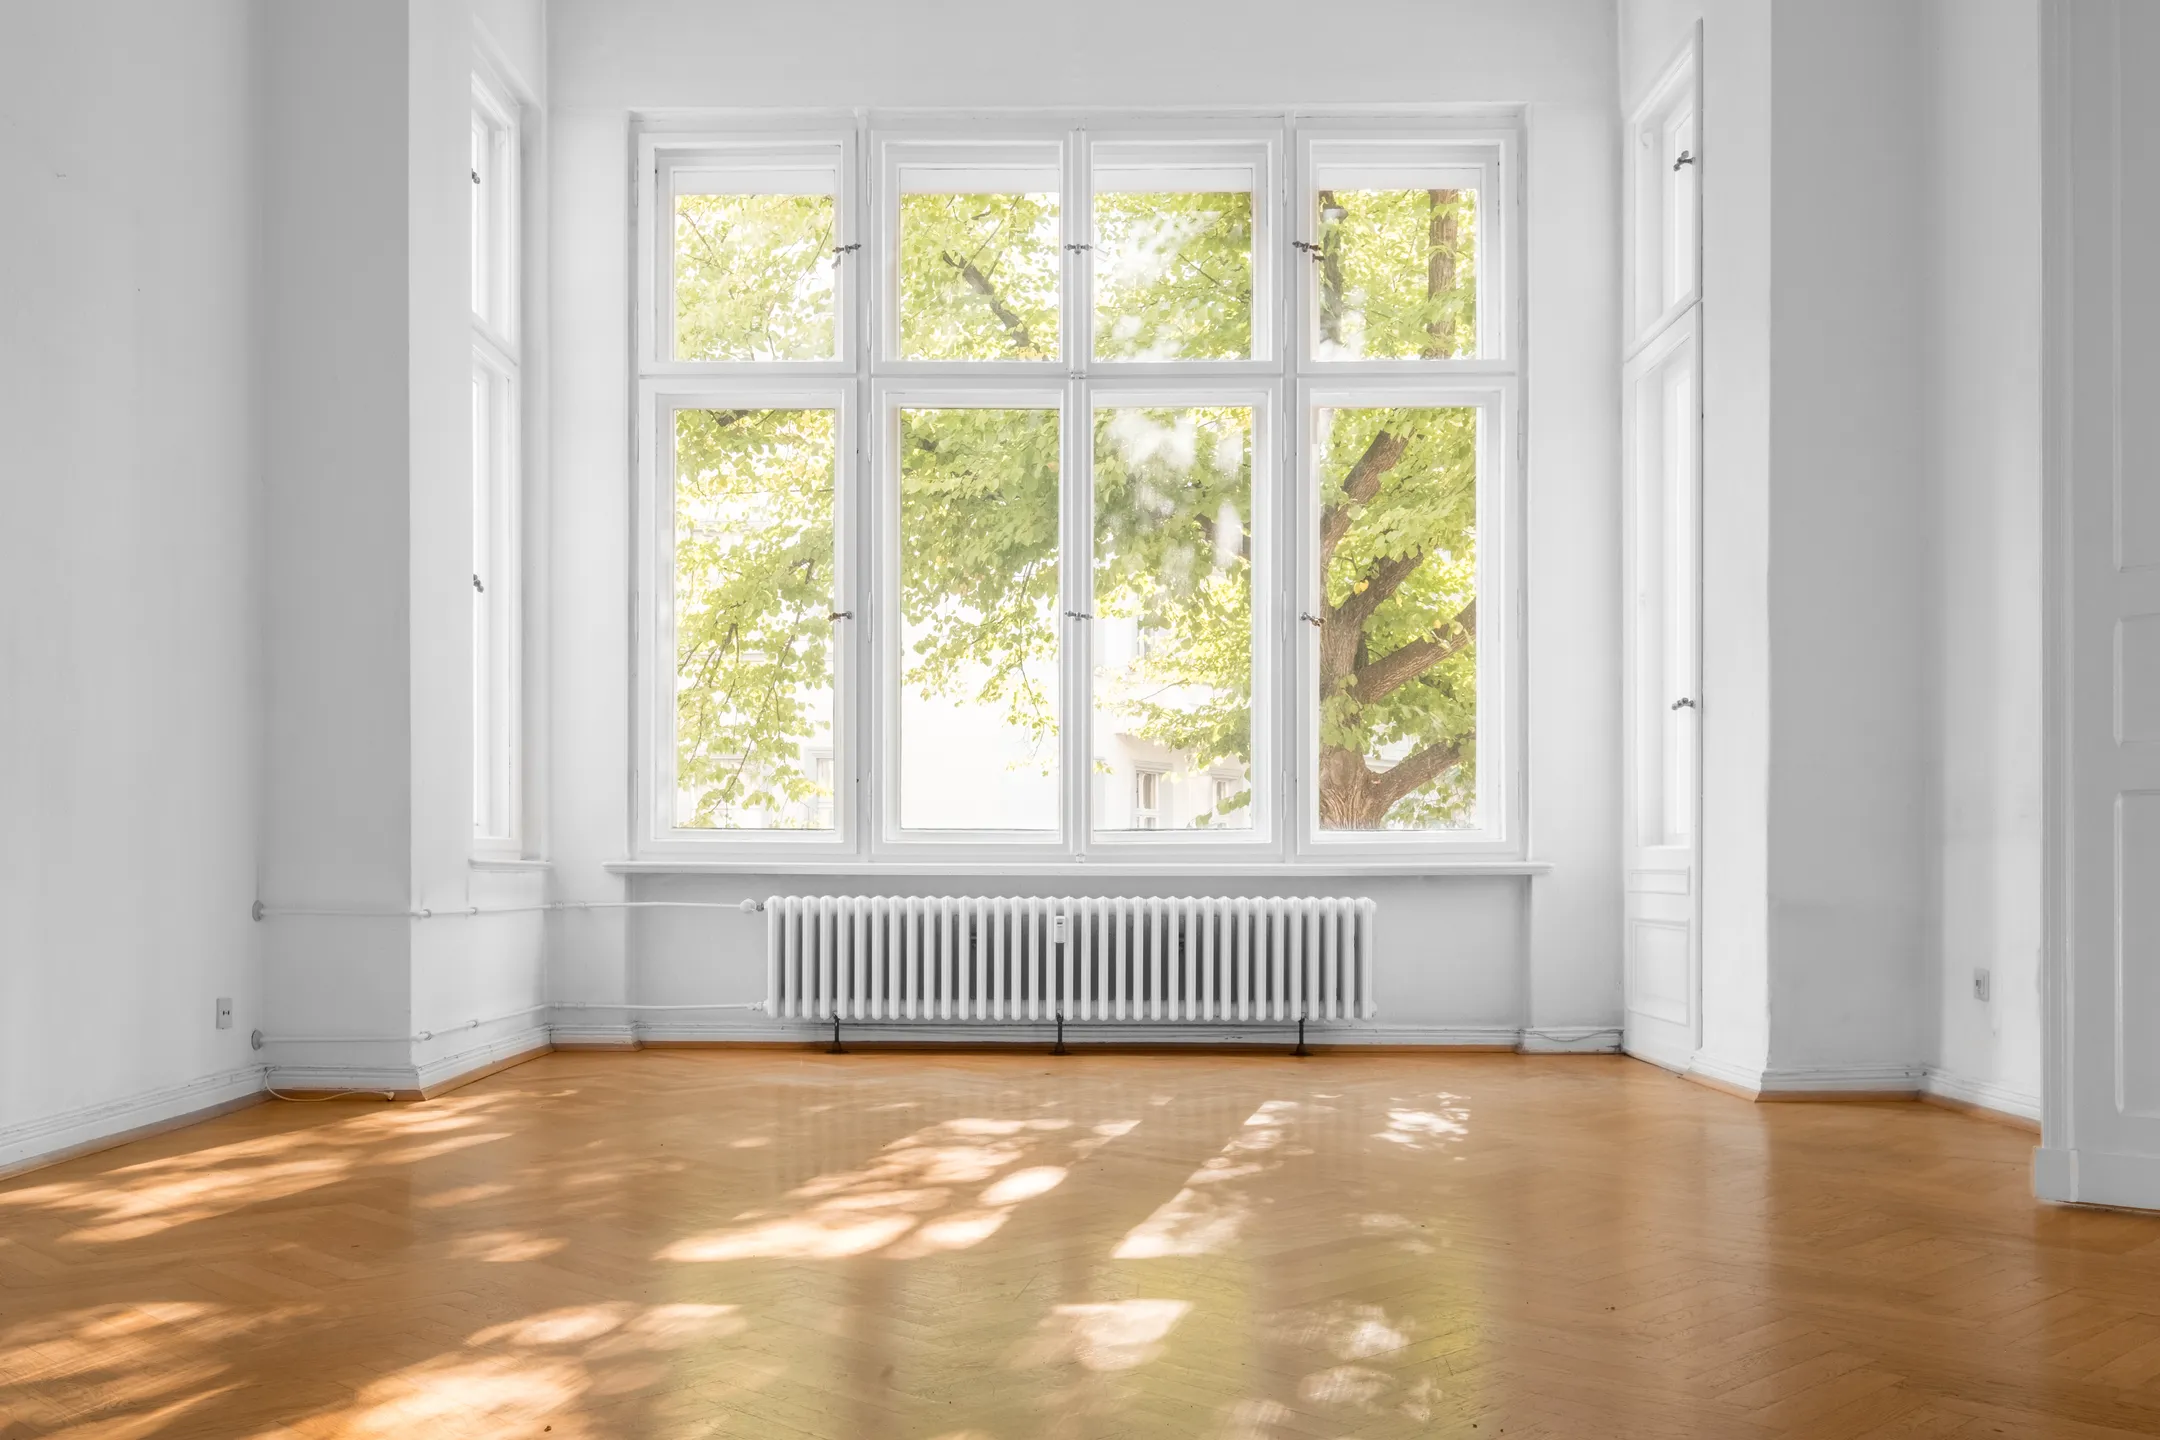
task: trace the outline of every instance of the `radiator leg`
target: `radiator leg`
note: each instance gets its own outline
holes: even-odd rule
[[[1305,1042],[1305,1017],[1301,1015],[1298,1020],[1296,1049],[1295,1047],[1295,1056],[1304,1057],[1310,1054]]]
[[[1057,1055],[1064,1055],[1068,1053],[1063,1039],[1064,1017],[1061,1012],[1056,1016],[1057,1036],[1052,1054]]]
[[[827,1053],[834,1054],[847,1054],[841,1041],[840,1020],[836,1012],[833,1018],[833,1039]]]

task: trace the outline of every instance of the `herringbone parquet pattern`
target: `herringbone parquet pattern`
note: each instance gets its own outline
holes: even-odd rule
[[[1001,1056],[651,1052],[547,1056],[425,1105],[270,1104],[0,1184],[0,1437],[813,1437],[912,1440],[1369,1437],[2104,1437],[2160,1434],[2160,1218],[2045,1208],[2028,1198],[2029,1135],[1917,1104],[1751,1106],[1618,1058]]]

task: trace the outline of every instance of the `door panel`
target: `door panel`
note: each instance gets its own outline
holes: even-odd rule
[[[1700,790],[1699,720],[1700,428],[1699,309],[1691,309],[1639,352],[1624,375],[1625,588],[1628,601],[1625,642],[1624,863],[1625,1044],[1629,1052],[1674,1068],[1686,1067],[1700,1042],[1697,828]]]

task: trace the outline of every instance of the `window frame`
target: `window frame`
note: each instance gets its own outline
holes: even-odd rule
[[[1059,112],[748,115],[723,132],[691,121],[658,121],[637,138],[635,324],[639,555],[633,663],[636,741],[631,863],[777,869],[1075,872],[1101,867],[1230,872],[1534,868],[1527,858],[1525,757],[1523,339],[1520,113],[1350,115],[1266,110],[1213,117]],[[1091,807],[1093,623],[1068,621],[1060,639],[1059,826],[1045,833],[899,830],[897,410],[916,406],[1053,403],[1060,413],[1060,608],[1093,613],[1094,411],[1112,405],[1251,404],[1254,430],[1254,751],[1247,775],[1255,800],[1251,830],[1097,831]],[[836,607],[859,617],[835,656],[835,831],[671,832],[673,758],[672,555],[655,549],[655,523],[672,517],[672,439],[659,420],[664,403],[779,404],[810,391],[845,395],[841,426],[849,438],[836,499]],[[1301,612],[1316,539],[1317,468],[1308,460],[1315,399],[1337,403],[1479,404],[1479,828],[1473,831],[1324,834],[1317,826],[1315,677]],[[899,169],[1054,143],[1059,148],[1061,245],[1093,246],[1095,159],[1151,146],[1169,158],[1243,146],[1265,170],[1254,191],[1255,357],[1235,360],[1095,360],[1093,250],[1062,250],[1059,358],[1052,361],[896,359]],[[812,143],[843,147],[835,236],[857,244],[835,285],[840,328],[855,340],[837,361],[672,361],[655,348],[672,334],[671,293],[655,283],[673,267],[658,219],[673,212],[664,166],[718,154],[768,153]],[[1313,352],[1315,286],[1295,242],[1310,239],[1313,162],[1355,152],[1402,154],[1406,147],[1484,165],[1479,217],[1480,355],[1432,360],[1320,360]]]
[[[524,102],[502,72],[482,50],[473,55],[470,85],[472,125],[486,134],[493,185],[474,173],[479,202],[472,211],[486,217],[485,235],[469,232],[468,305],[477,297],[482,305],[470,310],[470,375],[488,389],[483,473],[482,436],[473,436],[472,504],[474,579],[488,572],[472,631],[472,813],[469,855],[497,860],[522,855],[524,845],[522,576],[524,441]],[[484,623],[492,640],[483,675],[478,632]],[[476,531],[484,504],[491,534],[483,537]]]
[[[1507,376],[1407,378],[1398,372],[1302,384],[1296,418],[1303,464],[1298,487],[1296,602],[1299,615],[1321,612],[1318,543],[1320,468],[1316,452],[1316,417],[1323,408],[1479,407],[1477,498],[1478,582],[1477,826],[1445,831],[1326,831],[1319,825],[1317,785],[1319,738],[1318,639],[1312,625],[1299,621],[1295,672],[1298,743],[1298,858],[1387,857],[1437,848],[1461,855],[1519,856],[1522,785],[1518,760],[1524,732],[1515,698],[1523,693],[1519,569],[1522,550],[1518,449],[1521,423],[1517,381]],[[1495,517],[1500,543],[1485,544],[1488,517]]]
[[[642,475],[639,523],[638,633],[646,638],[640,651],[635,705],[641,724],[636,766],[638,854],[687,856],[746,849],[830,859],[856,851],[857,726],[850,723],[857,704],[856,670],[861,609],[845,601],[859,590],[855,574],[859,443],[855,387],[844,380],[751,375],[732,382],[718,377],[657,377],[641,384],[639,400]],[[830,409],[834,412],[834,603],[835,619],[833,724],[830,747],[835,777],[833,829],[703,829],[674,825],[676,802],[674,663],[659,663],[675,651],[674,556],[675,414],[713,408]]]
[[[640,136],[637,192],[636,347],[639,374],[645,378],[743,374],[798,377],[857,374],[863,321],[860,293],[861,257],[859,219],[861,186],[858,137],[854,129],[737,129],[718,133],[655,131]],[[824,168],[831,165],[835,178],[835,355],[828,359],[752,361],[684,360],[674,357],[673,179],[678,171]]]

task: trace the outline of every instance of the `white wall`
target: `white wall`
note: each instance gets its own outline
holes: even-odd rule
[[[563,899],[699,898],[844,889],[890,893],[1193,893],[1196,881],[938,882],[879,876],[826,886],[778,877],[622,877],[602,867],[627,852],[628,698],[628,231],[632,112],[726,107],[1233,106],[1526,103],[1527,163],[1531,825],[1535,853],[1556,868],[1542,879],[1297,880],[1298,890],[1376,895],[1382,904],[1386,1020],[1432,1034],[1485,1026],[1502,1039],[1524,1024],[1560,1036],[1619,1026],[1617,486],[1614,19],[1606,0],[1354,1],[1327,12],[1339,33],[1398,38],[1314,63],[1311,7],[1282,3],[1095,6],[1083,26],[1056,8],[973,3],[941,6],[933,26],[918,7],[845,0],[772,9],[660,0],[555,0],[549,9],[553,126],[554,479],[552,858]],[[678,1003],[761,994],[761,931],[744,916],[592,913],[562,916],[551,967],[560,999]],[[620,1015],[588,1011],[590,1036],[619,1035]],[[1262,893],[1283,881],[1209,882],[1208,891]],[[837,37],[813,64],[802,63],[804,35]]]
[[[267,374],[270,750],[263,898],[272,907],[376,912],[370,915],[276,915],[267,920],[271,1036],[361,1036],[348,1043],[273,1039],[265,1053],[278,1083],[325,1087],[372,1084],[411,1088],[545,1038],[533,1007],[543,995],[544,928],[538,916],[443,913],[539,901],[541,875],[474,870],[471,852],[471,496],[468,117],[474,39],[472,7],[449,0],[361,8],[325,0],[282,0],[266,9],[270,146]],[[536,4],[491,3],[503,56],[542,98],[544,35]],[[421,922],[402,913],[417,906],[439,914]]]
[[[0,1165],[252,1093],[259,1083],[246,1035],[262,1018],[261,960],[249,912],[255,881],[261,682],[257,657],[259,420],[255,391],[261,102],[255,79],[257,7],[244,0],[177,7],[146,0],[0,5],[0,476],[6,519],[0,526]],[[214,1000],[234,998],[234,1028],[214,1028]]]
[[[1929,165],[1927,414],[1930,422],[1934,791],[1932,815],[1934,1089],[2038,1119],[2041,1072],[2038,957],[2042,940],[2040,495],[2041,243],[2037,180],[2040,173],[2039,0],[1934,0],[1926,9],[1932,109],[1926,129]],[[1991,971],[1991,1000],[1974,999],[1973,970]],[[2006,189],[2025,189],[2028,203],[2007,203]]]
[[[1870,0],[1780,0],[1773,10],[1770,581],[1771,761],[1769,780],[1770,1064],[1779,1071],[1915,1068],[1927,1045],[1922,1003],[1928,696],[1923,647],[1927,607],[1920,371],[1924,282],[1920,9]],[[1862,234],[1864,253],[1843,253]]]
[[[1935,703],[1927,646],[1933,634],[1927,536],[1934,524],[1922,371],[1929,353],[1926,56],[1921,7],[1850,0],[1621,0],[1620,60],[1630,100],[1642,92],[1700,19],[1704,37],[1705,626],[1704,641],[1704,1046],[1695,1068],[1728,1083],[1776,1089],[1912,1089],[1922,1083],[1934,1032],[1930,878]]]

